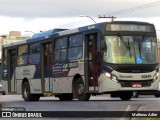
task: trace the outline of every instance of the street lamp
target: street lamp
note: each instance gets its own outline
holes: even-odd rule
[[[32,37],[35,33],[33,31],[25,30],[27,31],[23,31],[29,33],[27,36],[28,36],[28,38]],[[30,35],[30,33],[31,33],[31,34]]]
[[[29,32],[35,34],[33,33],[35,32],[31,31],[30,31],[27,30],[23,32]]]
[[[79,17],[87,17],[91,19],[95,24],[96,22],[92,17],[84,15],[80,15]]]

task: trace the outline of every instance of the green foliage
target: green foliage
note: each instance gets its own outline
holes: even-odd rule
[[[138,119],[134,119],[137,120],[160,120],[160,118],[136,118]]]

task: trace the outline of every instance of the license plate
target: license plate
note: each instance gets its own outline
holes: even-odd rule
[[[143,86],[140,84],[133,84],[132,87],[135,88],[139,88]]]

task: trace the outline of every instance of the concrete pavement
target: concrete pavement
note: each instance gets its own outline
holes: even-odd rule
[[[155,111],[160,111],[160,102],[159,104],[155,103],[156,104],[151,104],[143,106],[142,106],[136,111],[152,111],[150,112]],[[138,118],[136,117],[134,117],[130,120],[138,120]]]
[[[159,104],[155,103],[157,104],[153,104],[142,106],[137,110],[140,111],[160,111],[160,101]]]

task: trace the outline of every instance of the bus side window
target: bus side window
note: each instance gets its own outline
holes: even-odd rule
[[[40,43],[36,43],[34,44],[30,44],[29,49],[29,59],[28,63],[31,64],[39,64],[40,62]]]
[[[27,63],[28,56],[27,52],[28,50],[28,46],[26,45],[21,45],[23,46],[19,46],[18,49],[18,54],[17,61],[17,65],[26,65]]]

